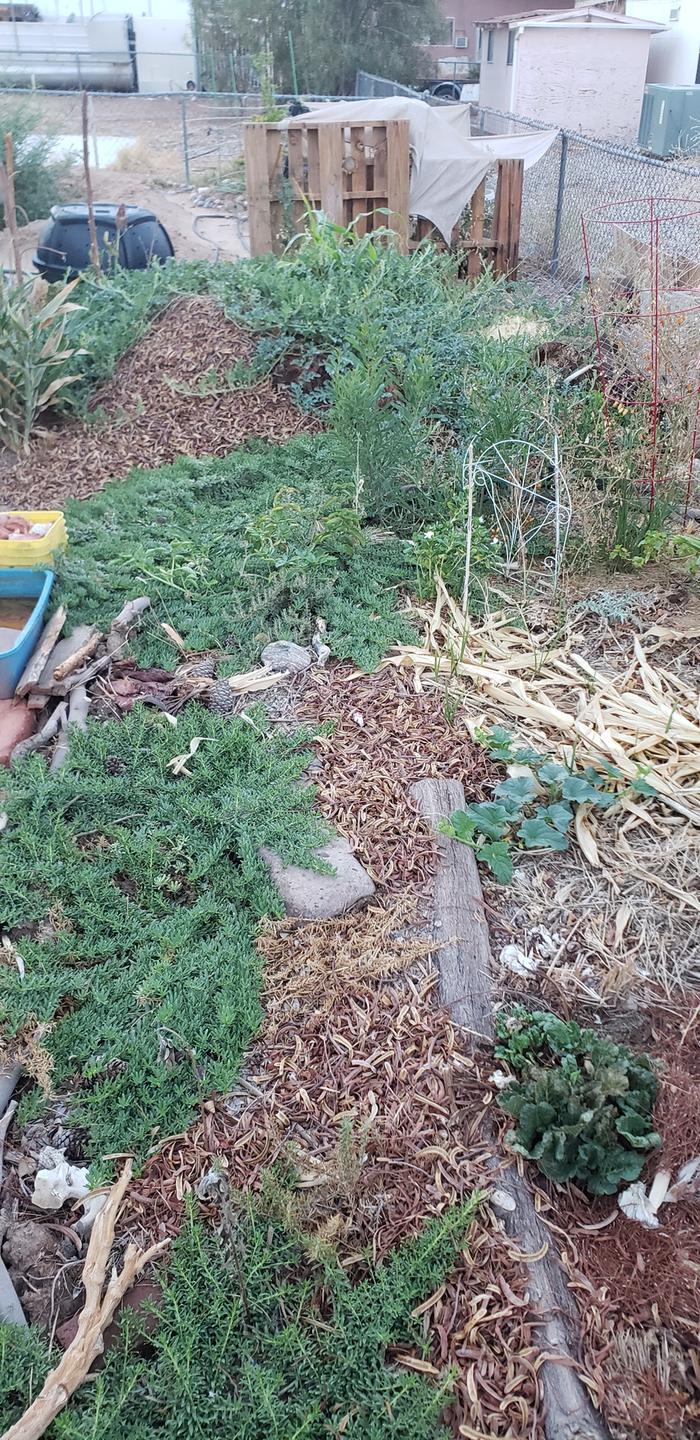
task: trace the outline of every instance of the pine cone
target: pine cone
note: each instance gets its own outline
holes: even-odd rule
[[[225,715],[232,714],[234,707],[234,697],[227,680],[217,680],[208,692],[207,701],[209,709],[218,714]]]
[[[108,756],[105,762],[105,768],[107,773],[111,776],[118,776],[124,773],[126,767],[124,761],[120,758],[116,756]]]
[[[215,678],[216,674],[216,665],[212,658],[208,657],[188,665],[186,671],[188,678]]]

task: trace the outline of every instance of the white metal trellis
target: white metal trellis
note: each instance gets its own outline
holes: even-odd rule
[[[553,552],[544,559],[544,570],[551,575],[553,592],[558,586],[572,519],[572,504],[570,491],[560,465],[558,437],[554,434],[550,450],[532,441],[513,439],[490,444],[473,462],[473,487],[484,495],[488,503],[501,547],[503,569],[507,575],[519,568],[525,590],[532,558],[532,542],[539,538],[549,538]]]

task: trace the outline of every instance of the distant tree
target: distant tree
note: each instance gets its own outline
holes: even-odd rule
[[[195,22],[205,82],[208,88],[244,88],[245,59],[264,53],[272,54],[275,86],[280,92],[291,93],[293,86],[289,40],[292,35],[299,88],[306,93],[353,94],[357,69],[364,69],[409,85],[430,72],[431,64],[424,48],[432,37],[441,37],[445,25],[436,0],[194,0]]]

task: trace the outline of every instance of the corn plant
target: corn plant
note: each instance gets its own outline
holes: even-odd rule
[[[14,452],[27,451],[30,436],[37,417],[61,395],[65,399],[67,389],[81,378],[73,372],[75,359],[86,352],[74,347],[64,334],[68,314],[82,308],[68,298],[78,281],[73,281],[54,291],[44,280],[36,279],[7,290],[0,306],[0,440]]]

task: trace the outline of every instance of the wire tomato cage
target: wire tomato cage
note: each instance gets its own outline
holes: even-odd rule
[[[613,411],[641,414],[646,419],[645,470],[637,484],[648,493],[650,512],[656,504],[659,485],[674,479],[685,484],[684,517],[686,521],[692,492],[694,461],[700,435],[700,268],[683,254],[696,243],[700,212],[696,201],[652,195],[605,205],[581,216],[583,249],[594,330],[608,449],[614,453]],[[594,274],[590,255],[602,249],[609,259]],[[601,226],[607,232],[604,246],[593,245],[594,234]]]

